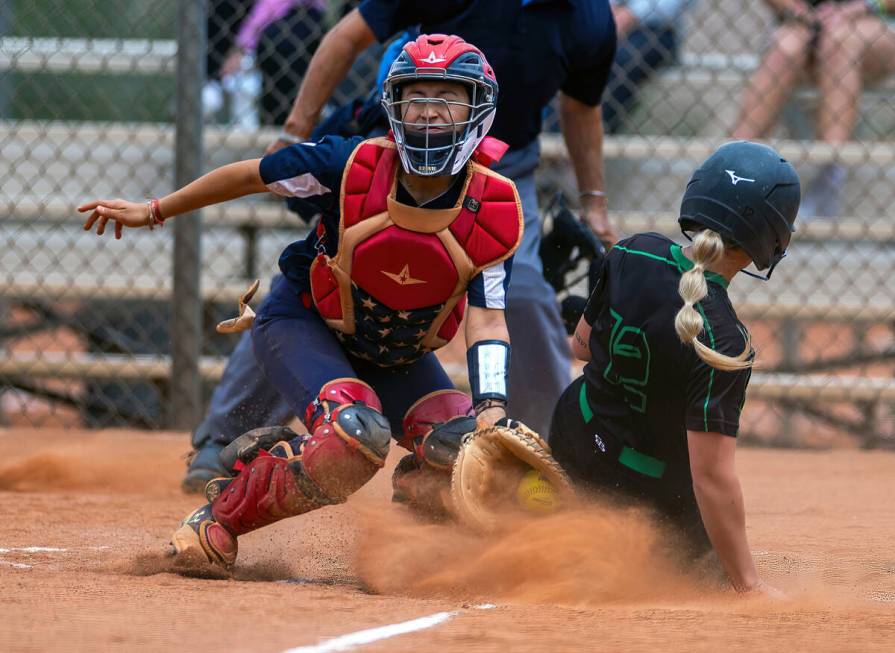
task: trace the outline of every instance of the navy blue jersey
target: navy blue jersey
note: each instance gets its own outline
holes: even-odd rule
[[[320,213],[326,235],[320,240],[314,232],[303,240],[290,244],[280,256],[279,265],[284,275],[301,288],[309,288],[309,268],[319,250],[334,257],[338,249],[340,206],[339,197],[343,173],[352,152],[364,139],[360,136],[348,138],[328,135],[319,141],[291,145],[261,159],[260,176],[270,191],[284,197],[299,198],[313,210]],[[469,305],[485,308],[503,309],[512,268],[512,256],[506,260],[486,269],[470,281],[467,291]],[[454,184],[444,194],[423,205],[424,208],[440,209],[454,206],[462,189],[464,174],[458,174]],[[401,203],[418,206],[399,182],[395,197]]]
[[[618,445],[630,448],[646,457],[668,481],[690,485],[686,430],[714,432],[736,437],[751,370],[728,372],[717,370],[700,360],[692,346],[681,343],[674,329],[674,318],[684,303],[677,290],[682,274],[694,266],[678,246],[664,236],[650,233],[633,236],[613,247],[604,261],[600,279],[585,309],[585,319],[592,327],[589,345],[593,359],[584,368],[587,410],[592,411],[595,434]],[[700,340],[720,353],[735,356],[743,352],[749,333],[739,321],[726,293],[727,281],[715,273],[706,273],[709,294],[695,306],[705,321]]]
[[[599,105],[616,50],[615,24],[607,0],[399,0],[363,0],[357,9],[382,43],[406,28],[418,25],[422,33],[454,34],[479,48],[493,68],[500,88],[495,118],[490,134],[519,149],[532,142],[541,131],[542,110],[559,90],[589,106]]]

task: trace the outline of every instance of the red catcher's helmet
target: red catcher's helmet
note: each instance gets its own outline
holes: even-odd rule
[[[498,85],[493,70],[480,50],[456,35],[420,35],[415,41],[408,42],[393,63],[383,84],[383,106],[387,114],[404,169],[407,173],[425,176],[456,174],[462,169],[488,132],[493,121],[498,92]],[[406,106],[412,103],[461,104],[469,108],[469,116],[465,121],[442,125],[430,125],[449,129],[430,135],[427,123],[406,123],[403,119]],[[469,103],[459,103],[438,98],[416,98],[403,101],[401,91],[405,84],[425,80],[458,82],[468,88]]]

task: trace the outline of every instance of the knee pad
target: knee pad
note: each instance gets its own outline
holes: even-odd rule
[[[341,502],[367,482],[384,465],[391,438],[391,431],[387,419],[379,412],[367,406],[355,404],[338,406],[330,415],[330,420],[319,425],[312,435],[303,444],[300,455],[302,468],[309,479],[333,502]]]
[[[305,412],[305,422],[312,435],[302,443],[300,454],[303,468],[307,476],[334,501],[342,501],[364,484],[384,465],[391,438],[391,430],[388,421],[382,413],[382,405],[377,395],[369,385],[355,378],[342,378],[326,383]]]
[[[354,404],[365,405],[382,414],[382,404],[375,392],[369,385],[356,378],[340,378],[326,383],[320,390],[317,396],[308,406],[304,415],[303,421],[309,432],[313,433],[324,421],[331,421],[330,415],[339,405]]]
[[[418,460],[440,469],[450,469],[458,453],[462,436],[475,429],[474,410],[469,396],[457,390],[444,390],[428,394],[413,404],[403,418],[403,436],[399,444],[414,453]]]

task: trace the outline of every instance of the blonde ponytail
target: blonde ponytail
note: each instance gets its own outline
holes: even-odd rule
[[[751,352],[751,343],[748,339],[742,353],[735,357],[724,355],[701,343],[698,338],[704,327],[703,316],[693,307],[708,294],[708,288],[704,273],[706,268],[718,262],[724,256],[724,244],[718,233],[707,228],[696,234],[693,240],[693,255],[694,267],[684,273],[679,284],[679,293],[685,304],[675,316],[675,329],[682,343],[692,345],[700,359],[714,368],[725,371],[734,371],[751,367],[753,362],[749,360]]]

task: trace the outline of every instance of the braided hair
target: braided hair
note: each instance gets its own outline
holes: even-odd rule
[[[694,266],[682,275],[679,285],[679,293],[685,304],[675,316],[675,329],[681,341],[694,347],[699,358],[712,367],[724,371],[742,370],[752,366],[751,353],[751,339],[747,339],[746,345],[742,353],[734,357],[722,354],[699,341],[698,337],[704,328],[703,316],[693,306],[708,295],[708,288],[704,273],[707,268],[716,263],[723,257],[725,250],[724,242],[718,233],[709,229],[703,229],[694,236],[692,249]]]

